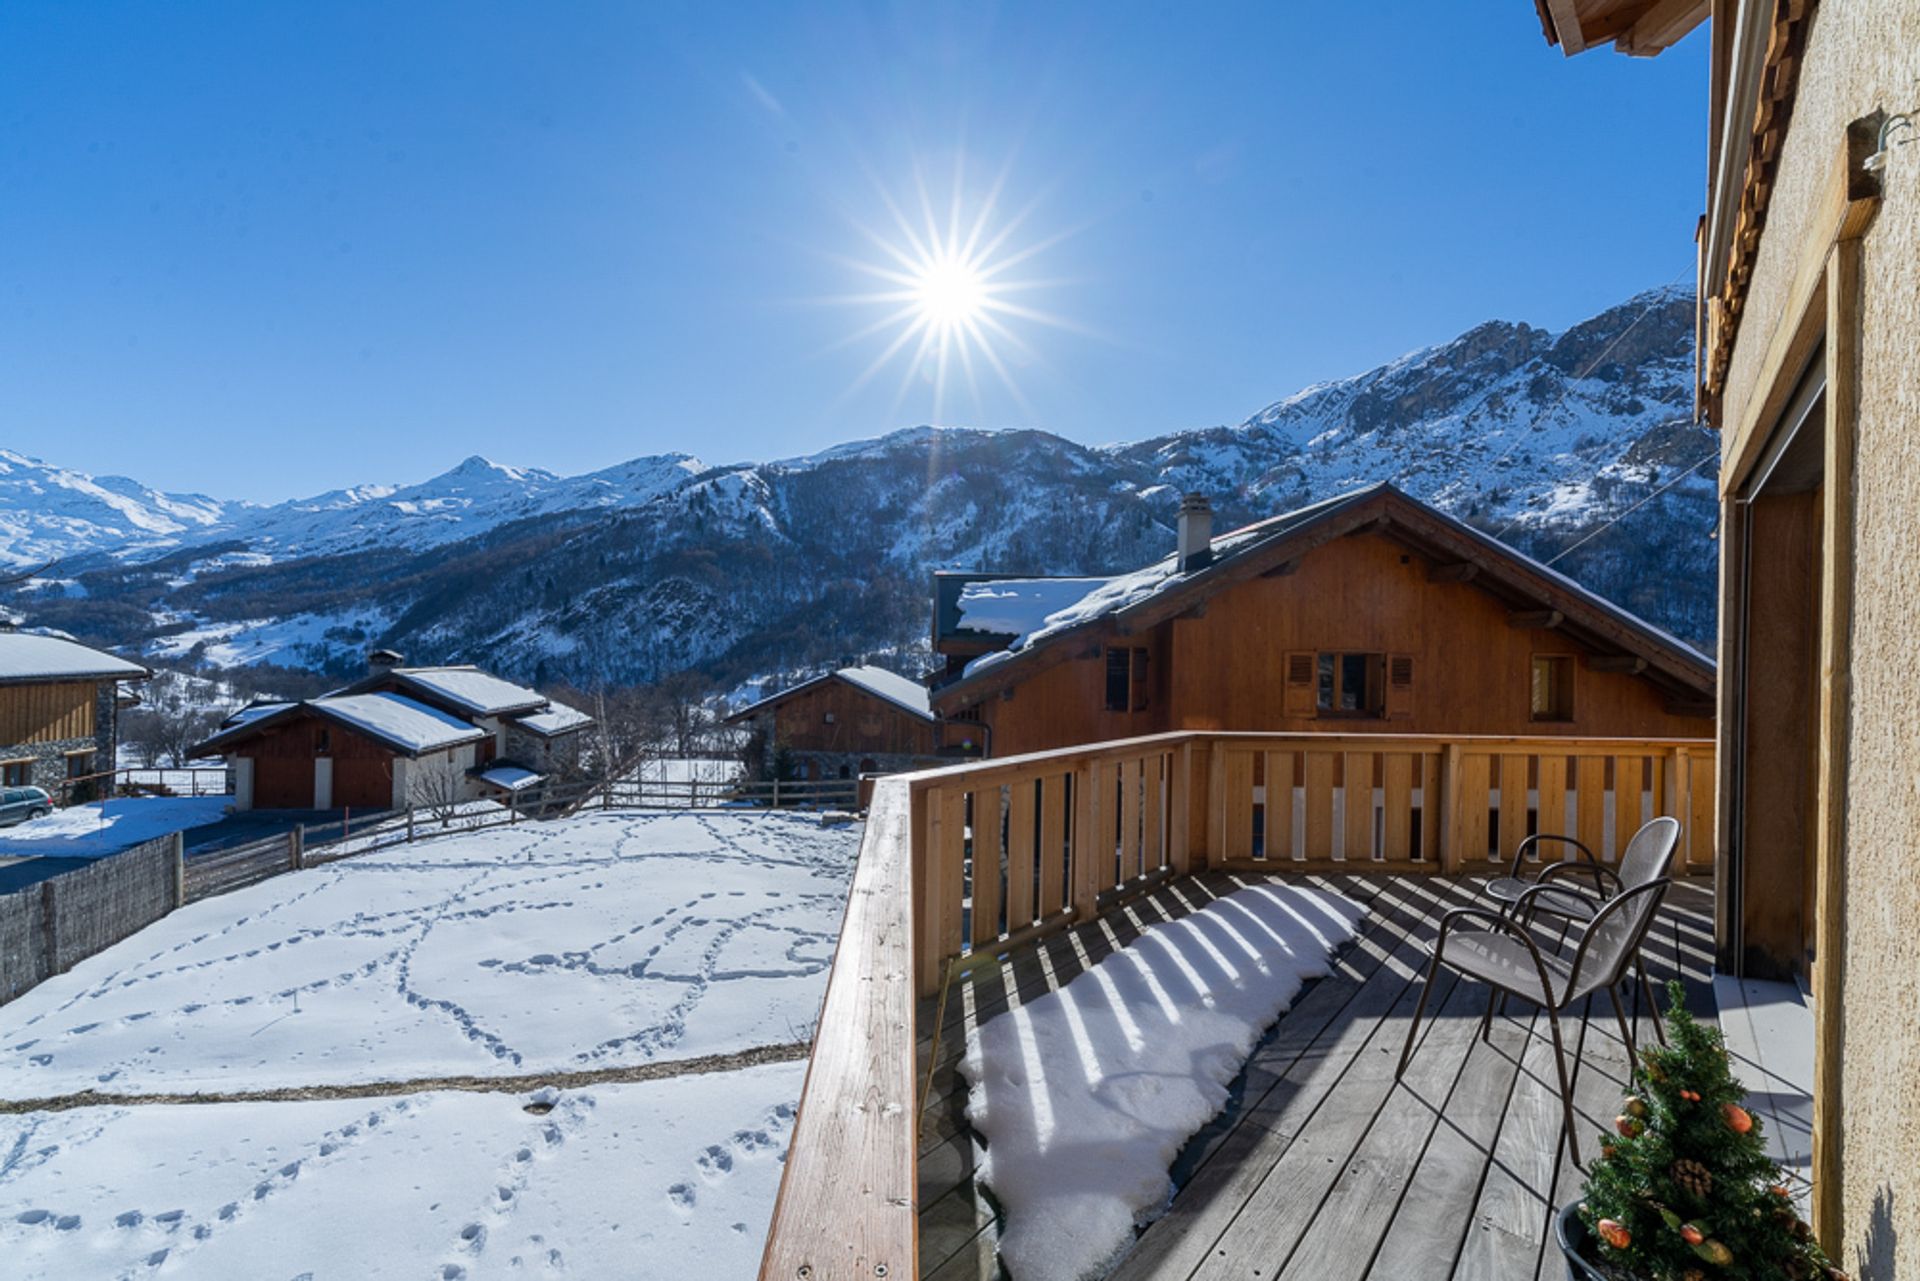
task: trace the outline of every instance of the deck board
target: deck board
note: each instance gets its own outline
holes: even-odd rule
[[[920,1009],[920,1068],[924,1094],[919,1170],[920,1274],[925,1281],[1005,1281],[995,1253],[997,1206],[973,1176],[984,1149],[965,1123],[965,1084],[957,1069],[969,1028],[1064,984],[1157,922],[1176,919],[1243,885],[1274,878],[1332,889],[1368,903],[1359,936],[1335,958],[1332,975],[1310,984],[1256,1047],[1220,1116],[1191,1140],[1173,1169],[1177,1193],[1166,1213],[1143,1232],[1109,1281],[1275,1281],[1416,1281],[1564,1275],[1551,1236],[1551,1214],[1579,1185],[1560,1133],[1560,1109],[1545,1018],[1517,1001],[1496,1018],[1488,1041],[1477,1035],[1488,997],[1480,985],[1448,980],[1436,991],[1404,1083],[1393,1080],[1437,920],[1447,908],[1483,902],[1475,883],[1434,877],[1336,877],[1213,872],[1163,884],[1096,922],[1049,937],[999,966],[964,978]],[[1711,895],[1697,884],[1682,884],[1668,897],[1645,954],[1654,984],[1681,976],[1691,1009],[1711,1015]],[[1577,1011],[1561,1022],[1571,1050],[1580,1047],[1574,1098],[1586,1149],[1617,1109],[1629,1061],[1604,995],[1583,1030]],[[1636,1037],[1652,1037],[1645,1017],[1635,1022]]]

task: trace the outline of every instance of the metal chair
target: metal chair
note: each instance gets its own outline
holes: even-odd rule
[[[1480,908],[1460,908],[1443,915],[1432,951],[1432,958],[1394,1077],[1400,1081],[1412,1057],[1419,1026],[1442,964],[1488,985],[1496,996],[1513,995],[1537,1004],[1548,1016],[1570,1152],[1576,1165],[1584,1170],[1577,1144],[1570,1083],[1558,1015],[1576,1000],[1605,989],[1610,998],[1626,1044],[1633,1043],[1617,987],[1632,964],[1669,886],[1670,878],[1658,877],[1624,889],[1602,902],[1582,928],[1571,960],[1544,954],[1530,935],[1525,920]],[[1494,999],[1491,995],[1480,1033],[1484,1040],[1490,1033]]]
[[[1591,920],[1601,905],[1618,892],[1647,883],[1669,872],[1682,829],[1677,819],[1661,815],[1644,824],[1627,843],[1616,871],[1599,863],[1583,864],[1569,862],[1549,867],[1509,905],[1504,914],[1530,923],[1541,912],[1577,921]],[[1664,1046],[1665,1034],[1658,1015],[1659,1007],[1637,950],[1631,965],[1653,1021],[1656,1036]],[[1592,873],[1597,891],[1590,894],[1575,881],[1561,882],[1574,874]],[[1636,1049],[1634,1038],[1627,1041],[1630,1054]],[[1575,870],[1555,876],[1563,868]]]

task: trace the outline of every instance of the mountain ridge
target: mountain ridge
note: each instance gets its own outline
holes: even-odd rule
[[[911,427],[775,461],[709,466],[689,454],[653,454],[573,477],[474,457],[415,485],[366,485],[266,507],[132,488],[124,494],[70,471],[61,484],[23,474],[24,455],[0,450],[0,538],[33,522],[20,494],[56,487],[111,514],[53,513],[33,530],[39,555],[68,537],[60,583],[26,599],[30,614],[108,640],[116,629],[154,656],[222,664],[263,661],[346,671],[369,643],[391,644],[421,658],[472,657],[526,679],[647,680],[690,666],[723,678],[876,654],[910,666],[926,651],[926,574],[935,567],[1034,573],[1116,573],[1163,555],[1181,491],[1207,492],[1227,523],[1251,520],[1363,483],[1386,480],[1546,558],[1628,513],[1622,532],[1583,543],[1561,568],[1683,638],[1712,635],[1712,478],[1696,468],[1718,443],[1691,423],[1692,297],[1672,289],[1650,290],[1556,334],[1525,323],[1494,320],[1365,372],[1304,387],[1231,425],[1188,429],[1117,445],[1086,446],[1035,428]],[[25,541],[0,544],[17,563]]]

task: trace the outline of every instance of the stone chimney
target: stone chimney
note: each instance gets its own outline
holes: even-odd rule
[[[1177,528],[1177,564],[1179,572],[1186,573],[1202,569],[1212,563],[1212,510],[1206,495],[1198,493],[1189,493],[1183,497],[1178,515]]]
[[[403,664],[405,660],[403,655],[390,649],[374,649],[368,656],[369,674],[379,674],[387,672]]]

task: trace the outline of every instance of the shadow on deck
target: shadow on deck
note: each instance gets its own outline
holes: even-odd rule
[[[1402,1088],[1392,1081],[1438,918],[1451,907],[1487,904],[1473,882],[1435,878],[1288,877],[1210,873],[1169,883],[1100,919],[1017,954],[1009,964],[954,983],[936,1039],[936,1003],[920,1009],[919,1079],[926,1088],[919,1152],[919,1275],[929,1281],[986,1281],[1004,1276],[996,1257],[996,1207],[972,1175],[983,1148],[964,1122],[966,1087],[956,1068],[969,1028],[1066,982],[1153,923],[1178,918],[1243,885],[1283,878],[1336,890],[1369,905],[1359,937],[1334,959],[1334,974],[1311,984],[1263,1039],[1234,1083],[1223,1114],[1187,1143],[1173,1171],[1177,1192],[1169,1211],[1141,1234],[1112,1281],[1219,1278],[1382,1281],[1562,1277],[1565,1267],[1551,1238],[1550,1217],[1580,1186],[1567,1156],[1545,1019],[1516,1001],[1494,1023],[1490,1044],[1476,1038],[1488,990],[1442,975]],[[1712,898],[1706,887],[1681,882],[1668,896],[1644,954],[1656,987],[1680,975],[1695,1013],[1711,1016]],[[1627,1078],[1627,1055],[1603,994],[1585,1026],[1569,1017],[1569,1052],[1579,1045],[1575,1095],[1584,1138],[1612,1123]],[[1643,1017],[1635,1037],[1652,1035]]]

